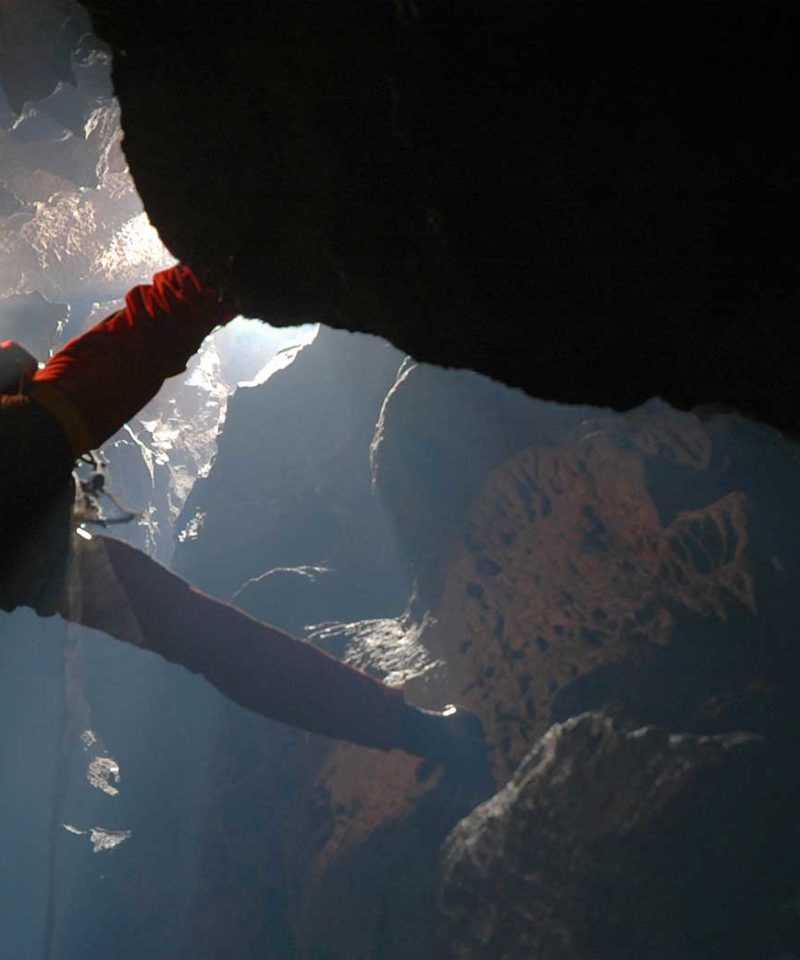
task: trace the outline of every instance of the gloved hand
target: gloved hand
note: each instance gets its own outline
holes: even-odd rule
[[[32,377],[38,369],[38,362],[24,347],[12,340],[0,341],[0,393],[7,394],[17,394],[24,380]]]
[[[409,753],[425,758],[427,762],[420,767],[418,774],[419,779],[427,779],[436,767],[442,765],[447,773],[469,787],[469,791],[475,798],[475,803],[493,794],[497,788],[489,767],[487,747],[482,723],[476,715],[465,710],[450,705],[439,713],[407,706],[401,728],[399,748]]]

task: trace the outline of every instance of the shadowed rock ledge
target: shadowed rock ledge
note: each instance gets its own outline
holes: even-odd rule
[[[788,932],[797,936],[797,914],[787,907],[797,893],[799,843],[787,833],[797,793],[787,793],[781,761],[760,738],[745,734],[704,737],[672,735],[652,727],[625,733],[606,718],[588,714],[551,728],[521,764],[509,784],[457,826],[443,849],[442,909],[448,920],[451,960],[613,960],[776,957]]]
[[[241,294],[246,313],[280,324],[310,320],[381,335],[419,360],[480,371],[544,399],[628,409],[656,395],[683,409],[715,401],[785,429],[798,429],[797,348],[796,125],[793,118],[800,11],[788,0],[770,0],[742,11],[709,2],[616,3],[477,2],[341,2],[331,6],[305,0],[215,2],[182,0],[129,3],[85,0],[98,35],[111,44],[128,161],[149,215],[174,253]]]

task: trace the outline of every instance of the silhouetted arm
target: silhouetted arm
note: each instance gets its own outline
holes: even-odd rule
[[[190,584],[129,544],[103,536],[76,545],[76,587],[60,612],[65,618],[150,650],[206,678],[229,699],[261,715],[305,730],[385,750],[404,747],[407,717],[420,713],[405,704],[401,690],[385,685],[307,643],[193,588]]]

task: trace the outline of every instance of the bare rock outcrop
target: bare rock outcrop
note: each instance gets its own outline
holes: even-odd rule
[[[426,706],[452,699],[478,712],[488,732],[499,778],[509,775],[550,723],[590,709],[607,710],[635,727],[656,721],[670,729],[720,733],[733,729],[753,729],[773,735],[794,723],[790,691],[798,660],[790,638],[798,613],[788,599],[800,570],[790,529],[796,521],[794,446],[734,418],[701,421],[656,403],[624,417],[546,407],[532,401],[513,418],[516,398],[497,384],[476,385],[480,415],[465,401],[465,374],[407,367],[385,403],[372,454],[376,483],[403,527],[403,542],[414,563],[418,610],[427,614],[419,638],[438,667],[417,692]],[[423,409],[442,410],[442,416],[424,419]],[[770,715],[769,701],[783,704]]]
[[[71,0],[38,0],[29,4],[6,3],[0,11],[3,26],[0,50],[0,76],[11,105],[0,99],[7,112],[6,122],[0,122],[0,252],[0,325],[15,306],[12,297],[39,294],[53,302],[70,304],[72,324],[57,330],[50,327],[48,349],[58,345],[58,333],[75,334],[94,302],[118,298],[131,286],[146,279],[170,258],[154,229],[150,226],[130,177],[122,150],[118,108],[110,84],[110,52],[93,36],[86,12]]]
[[[414,568],[416,601],[424,610],[438,607],[451,539],[458,537],[468,505],[477,497],[488,474],[524,446],[557,443],[569,429],[594,412],[589,408],[572,408],[535,401],[521,391],[507,389],[485,377],[467,371],[447,371],[406,360],[384,402],[369,453],[374,482],[391,513],[403,522],[395,524],[400,545]]]
[[[796,789],[793,767],[796,702],[800,504],[796,503],[797,449],[774,433],[728,417],[703,422],[657,403],[630,415],[551,407],[473,375],[404,364],[385,401],[372,447],[372,468],[417,581],[412,601],[402,615],[324,624],[306,639],[404,689],[409,700],[427,708],[457,701],[480,715],[500,793],[458,827],[447,848],[442,918],[435,914],[437,845],[470,806],[468,785],[398,753],[385,755],[312,737],[293,737],[291,751],[258,749],[258,776],[273,817],[263,834],[271,871],[263,908],[283,930],[275,960],[440,958],[523,957],[538,948],[561,960],[618,955],[674,958],[679,935],[698,958],[737,956],[751,960],[796,949],[789,814]],[[234,447],[223,443],[209,480],[197,487],[192,509],[209,510],[196,538],[178,548],[187,572],[200,560],[220,584],[231,572],[213,566],[225,537],[248,531],[254,507],[225,491],[245,459],[244,432]],[[319,551],[299,550],[303,538],[269,541],[277,565],[240,594],[298,622],[293,605],[328,601]],[[303,409],[326,430],[334,387],[314,379],[327,350],[346,369],[331,331],[327,341],[306,348],[291,367],[246,398],[257,412],[269,397],[285,395],[285,409]],[[365,389],[347,462],[320,481],[333,502],[335,481],[343,519],[362,509],[360,499],[342,495],[366,467],[364,437],[379,408]],[[214,902],[233,897],[244,868],[222,847],[204,893],[202,932],[213,926]],[[245,758],[240,722],[233,716],[219,750]],[[309,477],[329,462],[323,434],[315,434],[320,457],[305,462]],[[241,803],[233,792],[212,813],[224,824]],[[298,462],[292,433],[269,445]],[[502,848],[495,827],[502,822],[512,840]],[[260,445],[246,453],[264,469]],[[298,533],[299,514],[290,512],[288,530]],[[732,910],[740,914],[728,930],[721,920]],[[552,894],[538,896],[536,884],[552,884]],[[279,605],[285,583],[290,603]]]
[[[477,376],[412,366],[379,342],[327,331],[289,367],[233,399],[218,459],[184,512],[177,565],[198,584],[296,630],[333,618],[308,639],[394,683],[406,683],[409,700],[431,707],[456,699],[483,719],[499,786],[522,763],[510,786],[457,829],[447,851],[444,941],[434,911],[438,844],[469,805],[460,785],[400,754],[386,756],[261,724],[152,662],[132,664],[93,696],[116,739],[128,743],[136,842],[130,856],[87,879],[79,853],[64,861],[83,923],[60,926],[79,953],[108,951],[119,927],[132,928],[117,953],[320,960],[509,956],[536,948],[558,960],[624,956],[769,959],[798,953],[794,832],[783,805],[794,801],[800,512],[796,451],[773,434],[749,431],[740,421],[701,422],[658,406],[629,418],[535,402]],[[13,329],[43,307],[37,338],[48,346],[78,329],[93,307],[149,274],[164,252],[124,174],[128,158],[151,217],[174,252],[242,295],[248,310],[272,322],[318,321],[381,334],[419,359],[481,370],[543,398],[628,408],[658,393],[681,407],[718,400],[787,429],[797,429],[794,127],[774,91],[794,88],[796,8],[781,0],[741,13],[693,3],[642,5],[367,3],[109,3],[86,0],[98,33],[112,44],[126,153],[108,83],[109,52],[74,29],[86,24],[72,3],[0,1],[4,99],[0,104],[0,328]],[[135,500],[156,497],[165,520],[179,507],[220,420],[224,397],[199,389],[187,403],[150,411],[116,446]],[[8,703],[24,711],[37,694],[23,673],[32,645],[20,642]],[[368,446],[383,403],[372,463],[388,516],[370,490]],[[153,757],[129,733],[147,729]],[[410,564],[417,591],[404,614]],[[603,716],[566,721],[591,709]]]
[[[539,741],[504,788],[458,825],[443,847],[441,901],[449,929],[450,960],[605,960],[647,957],[653,960],[776,957],[798,937],[797,912],[791,907],[798,882],[797,848],[788,829],[794,794],[787,789],[781,762],[759,738],[742,733],[708,737],[672,735],[651,726],[627,733],[602,716],[587,714],[553,727]]]

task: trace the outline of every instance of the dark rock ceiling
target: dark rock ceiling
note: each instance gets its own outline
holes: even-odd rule
[[[740,10],[710,2],[598,3],[511,0],[499,6],[475,2],[297,2],[103,2],[86,0],[97,34],[111,44],[128,160],[146,208],[171,251],[240,293],[248,313],[278,324],[319,319],[336,326],[377,333],[420,360],[478,370],[545,399],[627,408],[658,394],[680,408],[715,402],[796,431],[796,127],[791,106],[798,70],[795,52],[799,13],[787,0],[772,0]]]

